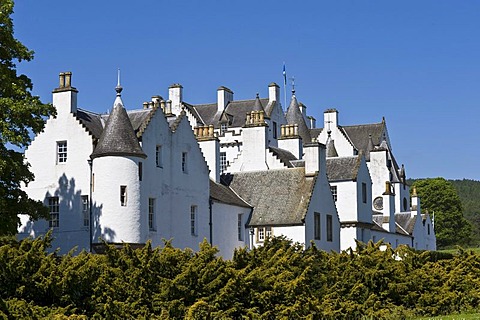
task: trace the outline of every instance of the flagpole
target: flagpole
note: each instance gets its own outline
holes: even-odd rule
[[[282,108],[284,113],[286,113],[287,107],[287,103],[286,86],[287,83],[286,78],[287,80],[286,74],[285,63],[284,61],[283,68],[284,85],[284,107]]]

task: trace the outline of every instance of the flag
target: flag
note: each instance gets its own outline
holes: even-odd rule
[[[287,82],[287,78],[286,73],[285,62],[283,65],[283,70],[284,84],[286,87]]]

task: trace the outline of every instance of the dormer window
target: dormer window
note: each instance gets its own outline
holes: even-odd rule
[[[228,123],[224,122],[226,123],[221,123],[220,128],[220,133],[221,135],[225,134],[225,133],[228,129]]]

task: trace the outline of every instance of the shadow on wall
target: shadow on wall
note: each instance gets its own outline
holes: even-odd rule
[[[99,221],[102,211],[103,205],[94,202],[90,202],[90,190],[77,190],[74,177],[69,179],[64,173],[59,179],[57,188],[53,193],[49,192],[45,192],[44,204],[50,208],[51,220],[28,221],[26,225],[22,228],[22,233],[34,237],[45,234],[48,230],[53,229],[53,248],[60,247],[60,252],[67,252],[76,246],[81,249],[89,250],[90,243],[89,239],[90,235],[90,210],[89,206],[91,203],[91,210],[93,226],[92,231],[92,236],[93,242],[101,242],[97,239],[112,239],[115,235],[115,231],[109,228],[101,228]],[[85,201],[87,201],[87,205],[85,207]]]

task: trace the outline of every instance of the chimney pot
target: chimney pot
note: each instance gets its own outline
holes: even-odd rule
[[[63,72],[62,71],[59,75],[59,88],[64,88],[65,86],[65,73]]]
[[[71,80],[72,72],[65,72],[65,86],[66,88],[70,88],[71,86]]]

